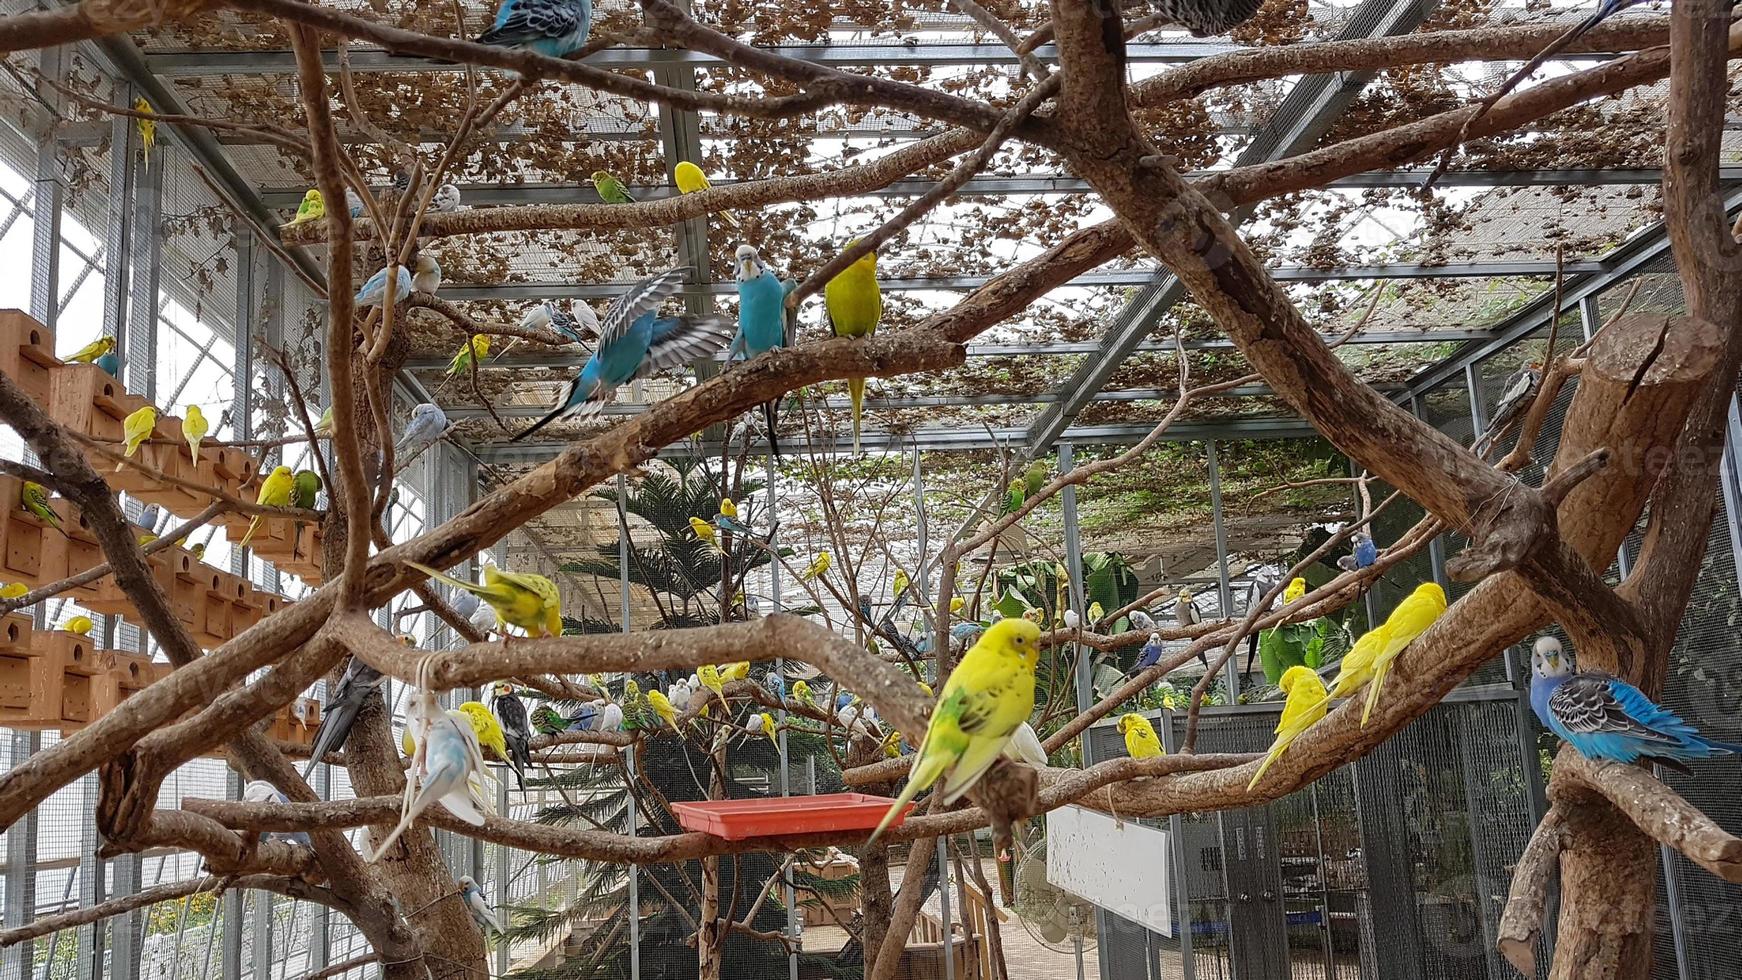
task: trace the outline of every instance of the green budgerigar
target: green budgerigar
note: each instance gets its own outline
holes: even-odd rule
[[[65,534],[59,518],[49,505],[49,494],[45,487],[38,483],[27,481],[22,484],[21,499],[21,508],[51,526]]]
[[[636,199],[630,194],[621,180],[607,170],[596,170],[591,175],[591,179],[599,196],[604,203],[617,204],[636,203]]]

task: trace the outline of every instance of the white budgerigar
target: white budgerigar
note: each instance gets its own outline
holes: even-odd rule
[[[461,193],[457,185],[450,183],[444,183],[438,187],[431,199],[431,210],[438,213],[452,213],[462,209]]]
[[[478,596],[470,592],[461,591],[454,595],[451,601],[451,605],[457,615],[463,619],[469,619],[481,605],[481,601]]]
[[[606,702],[601,706],[595,721],[595,729],[602,732],[613,732],[618,731],[622,728],[623,720],[623,710],[618,704]]]
[[[472,780],[484,781],[487,777],[482,754],[467,715],[458,711],[442,711],[432,695],[421,691],[412,708],[414,729],[421,729],[406,786],[400,821],[368,858],[372,862],[378,861],[429,805],[438,801],[454,816],[473,826],[482,826],[486,818],[472,799]]]
[[[437,405],[427,402],[416,405],[394,448],[396,466],[402,469],[439,440],[448,429],[448,420],[444,411]]]

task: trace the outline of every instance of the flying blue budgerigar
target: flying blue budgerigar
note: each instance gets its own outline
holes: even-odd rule
[[[1742,752],[1742,746],[1708,739],[1670,710],[1656,704],[1632,684],[1612,676],[1595,672],[1577,672],[1558,639],[1543,635],[1534,644],[1530,702],[1541,723],[1589,759],[1633,763],[1644,758],[1687,773],[1686,761]]]
[[[674,369],[713,352],[725,342],[730,329],[718,317],[689,315],[659,317],[660,306],[678,289],[688,269],[679,266],[639,282],[613,301],[599,321],[598,345],[581,370],[561,391],[556,408],[512,439],[520,440],[557,419],[596,413],[602,409],[618,386],[659,372]]]
[[[1164,649],[1161,638],[1158,632],[1151,632],[1138,660],[1132,670],[1133,674],[1143,671],[1155,665],[1161,659]]]
[[[244,801],[256,803],[269,803],[289,804],[289,799],[272,784],[264,780],[253,780],[245,785],[243,795]],[[312,843],[307,833],[301,832],[282,833],[277,832],[262,836],[288,841],[305,846],[312,847]]]
[[[355,295],[354,302],[358,308],[381,306],[385,301],[387,269],[384,267],[368,279]],[[397,267],[395,297],[395,302],[401,302],[413,293],[412,271],[408,266]]]
[[[593,0],[503,0],[491,27],[477,38],[477,43],[527,50],[552,57],[563,58],[583,47],[589,35],[593,16]]]
[[[472,918],[487,935],[491,932],[501,933],[501,927],[498,917],[473,878],[469,876],[463,876],[458,882],[461,887],[460,895]]]
[[[777,347],[792,345],[791,324],[785,312],[785,298],[796,286],[796,282],[782,282],[761,258],[757,249],[749,244],[740,244],[735,253],[735,265],[740,303],[738,330],[728,350],[728,361],[753,358]],[[776,429],[778,398],[763,404],[771,450],[778,456]]]
[[[303,779],[307,779],[324,755],[342,748],[367,695],[378,688],[382,680],[381,673],[358,658],[353,657],[324,709],[320,725],[316,733],[310,758],[303,772]]]
[[[448,429],[448,419],[443,410],[435,404],[425,402],[415,407],[395,446],[395,466],[402,469],[439,440]]]

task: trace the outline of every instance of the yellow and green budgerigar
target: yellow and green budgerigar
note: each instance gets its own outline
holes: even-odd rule
[[[1158,736],[1150,722],[1140,714],[1132,712],[1122,715],[1118,720],[1117,729],[1123,736],[1129,757],[1139,759],[1153,758],[1166,754]]]
[[[792,692],[794,699],[804,706],[815,707],[815,700],[807,681],[800,679],[795,682],[792,687]]]
[[[489,353],[491,342],[488,334],[474,334],[461,347],[452,359],[446,372],[447,377],[454,377],[470,371],[474,362],[481,362]]]
[[[294,477],[290,467],[279,465],[263,480],[255,502],[263,506],[283,507],[289,505],[294,488]],[[244,536],[238,544],[237,548],[246,548],[261,525],[264,517],[256,515],[251,521]]]
[[[723,694],[723,678],[718,667],[711,664],[704,664],[697,667],[696,674],[702,686],[715,693],[723,705],[727,704]]]
[[[66,632],[82,636],[88,636],[94,627],[94,622],[90,616],[80,614],[72,617],[66,621],[62,628]]]
[[[1294,602],[1304,596],[1308,587],[1305,578],[1297,577],[1290,581],[1285,590],[1283,596],[1285,604]]]
[[[298,207],[295,217],[288,223],[287,227],[293,227],[319,220],[324,219],[324,199],[321,191],[317,188],[310,188],[305,194]]]
[[[192,459],[198,463],[200,443],[209,432],[210,426],[199,405],[189,405],[182,423],[182,430],[189,447]]]
[[[404,564],[436,580],[477,595],[495,611],[499,625],[504,623],[518,627],[532,637],[561,635],[563,627],[560,610],[560,595],[554,583],[544,576],[528,572],[508,572],[489,565],[483,568],[483,584],[466,582],[424,565],[407,560]]]
[[[20,582],[13,582],[0,587],[0,599],[13,599],[21,597],[27,594],[30,590],[28,586]]]
[[[155,407],[148,405],[140,408],[127,415],[123,422],[125,443],[123,456],[131,458],[151,435],[155,428],[157,420],[157,411]],[[115,470],[120,471],[123,467],[119,463]]]
[[[64,359],[68,362],[87,363],[93,363],[99,358],[113,351],[116,345],[116,337],[105,335],[84,346]]]
[[[510,762],[504,731],[499,721],[486,705],[477,701],[468,701],[459,705],[457,709],[466,714],[481,747],[505,763]]]
[[[1373,676],[1370,682],[1361,721],[1362,727],[1366,725],[1382,691],[1384,682],[1396,660],[1410,643],[1429,628],[1446,610],[1447,602],[1443,588],[1433,581],[1420,585],[1393,610],[1383,625],[1385,633],[1384,643],[1373,655]]]
[[[1246,788],[1251,790],[1265,773],[1296,738],[1326,716],[1329,699],[1324,683],[1312,668],[1301,665],[1295,665],[1286,670],[1279,680],[1279,685],[1286,696],[1285,705],[1275,729],[1276,738]]]
[[[872,251],[867,253],[828,282],[824,288],[826,309],[834,336],[860,339],[872,337],[877,327],[882,313],[882,301],[876,272],[876,253]],[[865,377],[849,377],[847,381],[849,390],[854,454],[859,453],[862,411],[865,386]]]
[[[1374,656],[1386,643],[1386,628],[1381,624],[1362,635],[1341,661],[1339,672],[1329,693],[1331,698],[1346,698],[1370,682],[1374,673]]]
[[[674,181],[681,194],[691,194],[711,187],[709,180],[699,166],[689,161],[678,162],[673,171]],[[728,212],[720,211],[718,216],[732,228],[738,227],[738,221]]]
[[[801,574],[800,579],[804,581],[813,581],[827,572],[832,562],[832,557],[829,551],[821,551]]]
[[[602,202],[613,204],[621,204],[636,203],[636,199],[630,194],[621,180],[609,171],[596,170],[589,176]]]
[[[674,732],[681,735],[681,731],[676,723],[676,712],[673,706],[665,694],[656,688],[650,688],[647,694],[647,701],[656,715],[671,727]]]
[[[136,99],[133,108],[144,116],[137,118],[136,123],[141,140],[143,161],[148,167],[151,152],[154,147],[156,135],[156,120],[150,117],[154,114],[153,108],[145,97],[141,96]]]
[[[1029,719],[1034,707],[1035,674],[1041,631],[1035,623],[1014,617],[994,623],[964,655],[946,681],[934,709],[907,784],[870,838],[874,842],[918,794],[943,778],[938,800],[946,806],[962,796],[991,768],[1018,727]]]
[[[762,712],[757,715],[758,730],[764,735],[778,748],[778,741],[776,725],[773,716],[767,712]]]
[[[21,486],[20,503],[21,509],[32,514],[40,520],[65,534],[59,517],[49,505],[49,493],[43,485],[26,480]]]

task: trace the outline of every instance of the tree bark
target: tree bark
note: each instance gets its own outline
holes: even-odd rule
[[[1557,939],[1550,980],[1632,980],[1650,975],[1657,869],[1655,843],[1598,794],[1582,787],[1555,794],[1558,808],[1565,816],[1560,868],[1562,902],[1559,909]]]

